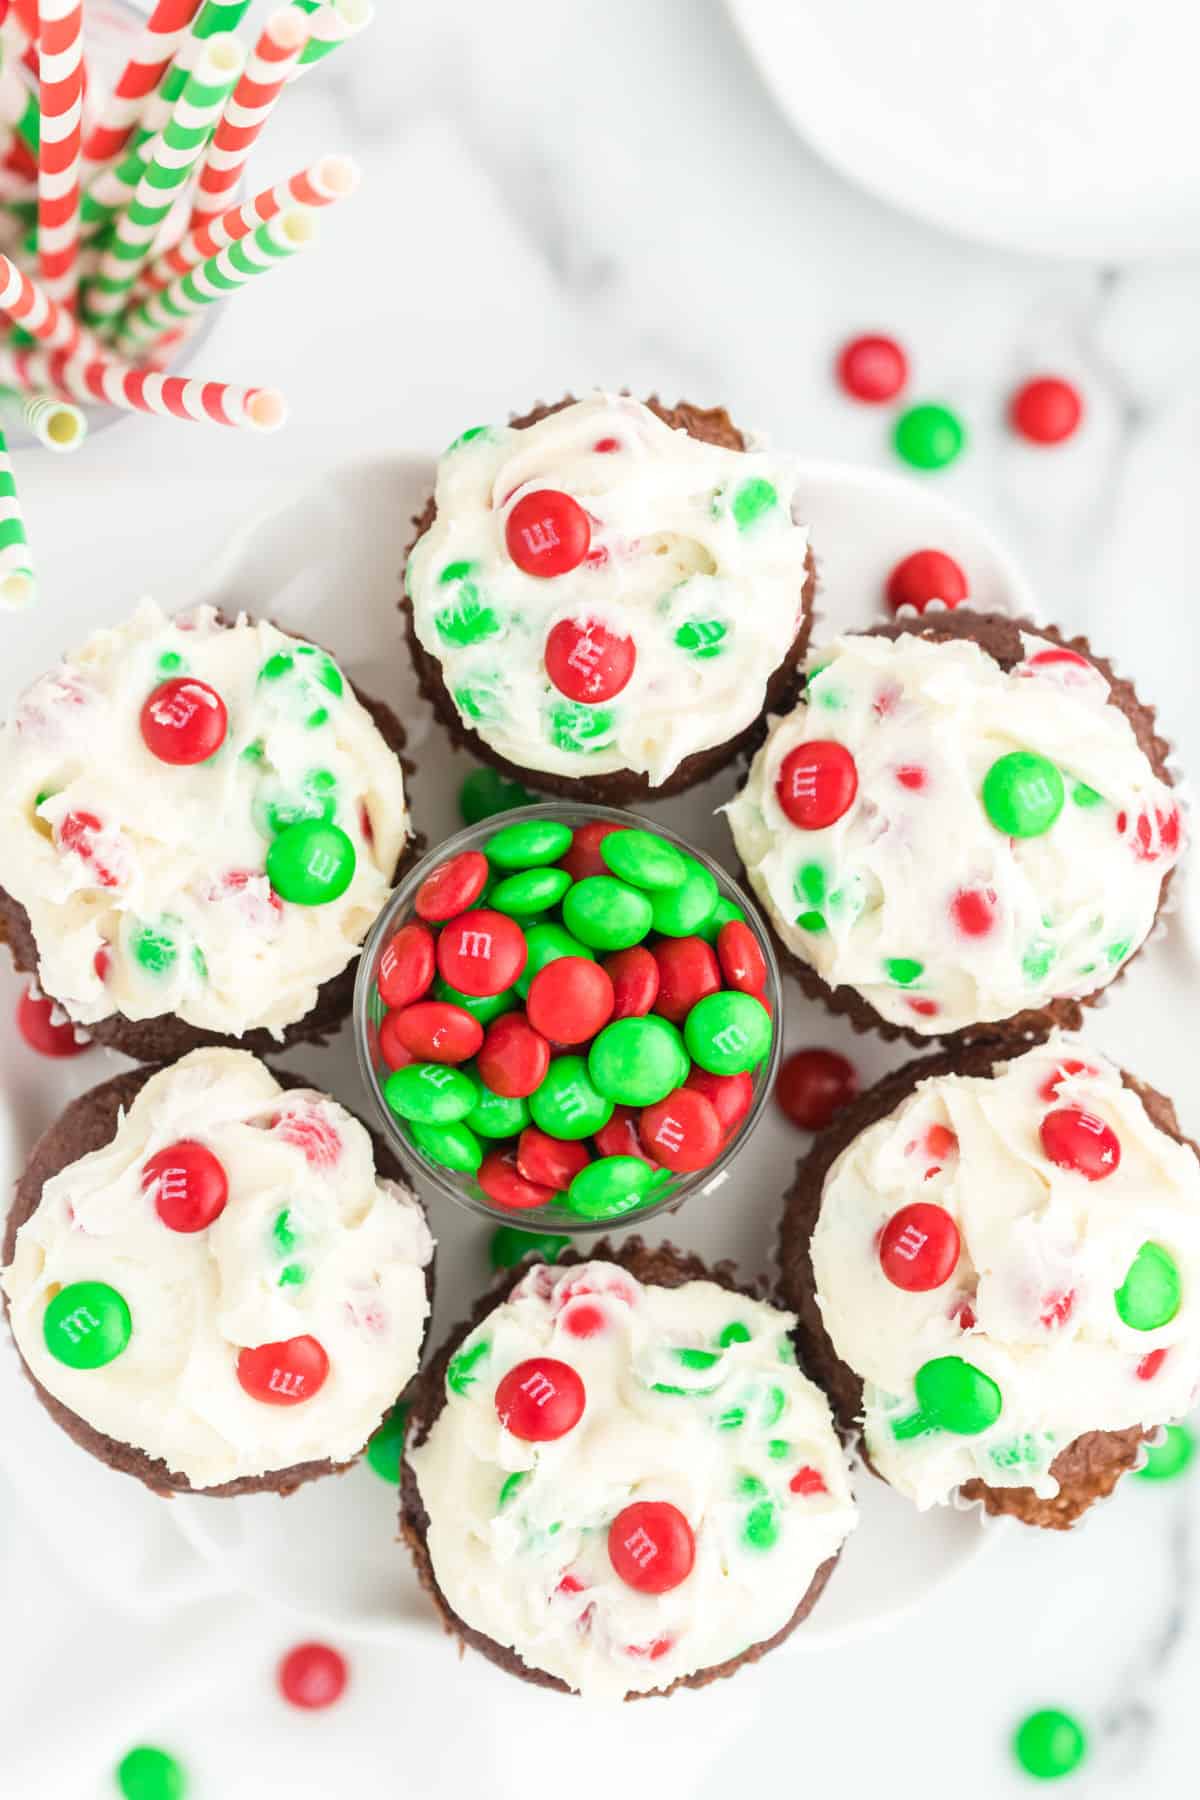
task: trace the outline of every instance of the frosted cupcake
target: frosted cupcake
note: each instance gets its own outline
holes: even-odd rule
[[[25,693],[0,737],[0,931],[18,969],[35,974],[44,992],[93,1037],[142,1060],[169,1059],[203,1043],[234,1042],[257,1051],[327,1034],[350,1008],[357,953],[413,843],[401,759],[405,733],[387,708],[357,696],[329,654],[260,620],[225,620],[208,606],[170,620],[148,603],[121,627],[100,630]]]
[[[435,495],[420,518],[406,569],[404,611],[421,687],[454,740],[497,769],[547,792],[611,803],[681,791],[714,773],[755,741],[765,711],[791,705],[810,625],[814,581],[808,534],[800,516],[796,459],[751,448],[725,412],[598,393],[463,434],[439,461]]]
[[[812,656],[803,703],[775,723],[728,815],[737,850],[788,964],[806,992],[856,1024],[919,1043],[935,1038],[1025,1038],[1057,1026],[1072,1029],[1150,936],[1184,840],[1183,822],[1153,713],[1081,639],[1066,645],[1052,630],[959,609],[926,624],[916,619],[837,638]]]
[[[77,1099],[39,1142],[17,1187],[4,1245],[3,1292],[16,1345],[39,1397],[55,1421],[83,1448],[158,1492],[286,1492],[353,1459],[417,1368],[428,1318],[433,1248],[422,1210],[386,1149],[328,1095],[281,1082],[249,1053],[209,1047],[166,1069],[129,1071]]]
[[[924,1509],[961,1496],[1039,1527],[1069,1527],[1136,1462],[1145,1434],[1192,1408],[1200,1382],[1200,1164],[1169,1103],[1077,1039],[1059,1034],[1019,1056],[982,1046],[917,1062],[885,1079],[841,1113],[801,1165],[787,1202],[782,1237],[782,1293],[800,1316],[799,1343],[846,1431],[861,1426],[865,1452],[875,1472]]]
[[[402,1525],[421,1577],[450,1631],[503,1668],[533,1683],[607,1700],[704,1685],[758,1658],[789,1635],[814,1606],[856,1517],[847,1468],[825,1398],[795,1364],[791,1316],[734,1287],[728,1271],[634,1239],[614,1255],[603,1244],[593,1262],[517,1269],[445,1346],[421,1379],[413,1406],[402,1489]]]

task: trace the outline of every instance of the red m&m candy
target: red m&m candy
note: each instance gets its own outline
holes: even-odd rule
[[[1065,1107],[1049,1112],[1042,1120],[1040,1131],[1042,1147],[1048,1159],[1058,1167],[1080,1173],[1090,1182],[1105,1179],[1118,1169],[1121,1158],[1120,1143],[1115,1133],[1104,1121],[1078,1107]]]
[[[854,759],[844,745],[832,740],[812,740],[796,746],[783,759],[776,785],[777,798],[786,816],[798,829],[815,830],[830,827],[849,810],[857,794],[858,778]]]
[[[389,940],[381,955],[376,984],[381,998],[389,1008],[403,1008],[422,997],[432,985],[436,967],[435,944],[432,933],[422,924],[411,922],[402,926]]]
[[[894,398],[904,387],[908,374],[907,358],[900,344],[889,336],[870,334],[856,337],[843,346],[837,358],[836,371],[839,384],[848,395],[864,403],[879,404]]]
[[[1014,430],[1029,441],[1041,445],[1052,445],[1063,441],[1074,433],[1082,419],[1083,406],[1080,394],[1073,385],[1058,377],[1044,376],[1029,381],[1015,392],[1010,402],[1009,417]]]
[[[529,1021],[536,1030],[559,1045],[577,1045],[596,1035],[613,1015],[615,1000],[612,980],[602,965],[580,957],[564,956],[547,964],[533,977],[526,1002]]]
[[[483,1026],[465,1009],[448,1002],[421,1000],[390,1015],[389,1043],[398,1044],[416,1060],[458,1064],[472,1057],[484,1042]]]
[[[608,875],[610,871],[600,852],[599,846],[603,839],[620,827],[601,820],[591,820],[573,829],[571,845],[557,864],[568,871],[575,883],[591,877]]]
[[[617,1105],[607,1123],[594,1134],[594,1144],[603,1157],[636,1157],[646,1162],[650,1161],[641,1144],[638,1129],[640,1114],[637,1108]]]
[[[583,1142],[554,1138],[531,1124],[523,1130],[517,1144],[516,1163],[519,1173],[529,1182],[559,1192],[566,1191],[573,1179],[590,1162],[589,1154]]]
[[[593,704],[609,700],[621,692],[632,677],[636,662],[636,650],[632,638],[611,632],[597,619],[566,619],[558,622],[547,635],[544,651],[546,671],[555,687],[570,699],[582,703]]]
[[[197,1141],[185,1138],[155,1153],[143,1165],[141,1179],[142,1192],[153,1193],[156,1212],[164,1225],[175,1232],[190,1233],[201,1231],[214,1222],[224,1210],[228,1196],[228,1182],[224,1166],[210,1148]]]
[[[1097,1072],[1094,1068],[1079,1059],[1065,1058],[1058,1062],[1054,1071],[1039,1087],[1039,1095],[1044,1101],[1051,1102],[1058,1098],[1060,1085],[1065,1079],[1081,1075],[1095,1076]]]
[[[301,1335],[286,1340],[241,1350],[237,1362],[237,1377],[242,1388],[253,1398],[265,1404],[288,1406],[300,1404],[312,1398],[323,1385],[329,1370],[328,1356],[321,1344],[311,1335]]]
[[[205,683],[188,677],[167,680],[153,691],[143,704],[140,715],[140,730],[145,745],[158,760],[171,765],[192,765],[205,761],[219,749],[225,739],[227,728],[226,708],[219,694]]]
[[[518,1013],[506,1013],[489,1024],[477,1062],[479,1073],[488,1089],[505,1098],[523,1098],[533,1093],[545,1078],[551,1059],[550,1047],[545,1037]]]
[[[571,571],[582,562],[590,547],[591,529],[588,514],[572,497],[558,490],[544,489],[526,495],[512,507],[505,525],[505,539],[509,555],[516,566],[526,573],[538,577],[555,577]]]
[[[959,564],[944,552],[934,549],[922,549],[912,553],[894,566],[887,579],[884,595],[888,606],[894,614],[907,605],[921,613],[931,601],[939,600],[952,609],[967,599],[969,591],[967,578]]]
[[[679,1586],[691,1574],[695,1557],[695,1540],[689,1521],[678,1508],[666,1501],[635,1502],[617,1514],[610,1527],[608,1537],[608,1554],[615,1573],[628,1586],[645,1594],[662,1594]]]
[[[402,1015],[396,1011],[389,1011],[380,1025],[378,1038],[380,1054],[390,1070],[403,1068],[419,1060],[401,1041],[397,1031],[397,1023]]]
[[[414,902],[414,909],[420,918],[432,923],[444,921],[464,912],[480,897],[487,882],[489,871],[487,859],[481,852],[464,851],[434,869],[419,887]]]
[[[348,1670],[345,1659],[330,1646],[316,1642],[308,1642],[297,1646],[287,1653],[278,1667],[278,1683],[283,1697],[292,1705],[307,1710],[319,1709],[333,1704],[339,1699],[347,1684]]]
[[[476,1176],[480,1188],[497,1205],[507,1210],[528,1210],[547,1205],[556,1198],[556,1189],[525,1178],[512,1152],[495,1150],[484,1157]]]
[[[27,1044],[38,1053],[51,1058],[73,1057],[91,1048],[91,1041],[84,1032],[77,1040],[75,1023],[64,1016],[60,1022],[54,1022],[55,1002],[44,996],[36,995],[28,989],[19,998],[16,1017],[18,1029]]]
[[[780,1069],[775,1086],[775,1099],[788,1118],[803,1130],[814,1132],[825,1129],[837,1111],[854,1098],[858,1091],[858,1076],[853,1064],[838,1052],[814,1048],[796,1051],[787,1058]]]
[[[654,1011],[676,1024],[682,1023],[695,1004],[721,989],[720,969],[714,951],[702,937],[663,938],[655,945],[652,952],[657,966],[659,979]]]
[[[723,1133],[727,1136],[749,1111],[754,1099],[753,1079],[749,1073],[741,1072],[728,1075],[718,1075],[694,1066],[684,1081],[684,1087],[696,1091],[711,1103],[717,1114]]]
[[[571,1365],[551,1357],[534,1357],[519,1363],[502,1378],[495,1391],[495,1407],[501,1425],[513,1435],[525,1441],[538,1442],[556,1440],[572,1430],[584,1413],[586,1398],[583,1380]]]
[[[310,1166],[322,1169],[332,1168],[339,1160],[342,1149],[342,1140],[332,1121],[314,1106],[285,1109],[272,1123],[272,1130],[282,1140],[300,1149]]]
[[[953,1272],[959,1259],[960,1237],[956,1222],[945,1209],[932,1203],[918,1202],[902,1208],[893,1215],[883,1230],[879,1245],[879,1261],[884,1274],[893,1285],[909,1292],[925,1292],[943,1285]]]
[[[452,919],[441,932],[437,942],[437,967],[445,982],[471,997],[482,998],[498,995],[513,984],[524,968],[527,952],[524,935],[514,920],[506,915],[487,909],[479,909]]]
[[[96,840],[103,828],[100,818],[91,812],[83,810],[72,810],[63,817],[58,826],[57,841],[61,847],[73,852],[90,865],[91,872],[98,885],[112,887],[119,886],[119,876],[98,854]]]
[[[725,981],[729,986],[754,995],[763,991],[767,976],[767,965],[758,941],[750,927],[740,920],[731,920],[721,927],[717,937],[717,955]]]
[[[644,1015],[653,1008],[659,986],[659,969],[654,954],[645,945],[636,945],[609,955],[602,965],[612,982],[614,999],[613,1017],[617,1019]]]
[[[988,935],[996,924],[998,903],[995,891],[990,888],[977,887],[958,890],[952,899],[950,909],[952,918],[957,928],[964,936],[979,937]]]
[[[719,1152],[724,1134],[722,1124],[714,1105],[696,1089],[684,1086],[642,1111],[638,1132],[645,1150],[659,1163],[677,1173],[689,1173],[708,1166]]]

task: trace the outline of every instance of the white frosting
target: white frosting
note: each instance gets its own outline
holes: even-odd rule
[[[331,692],[314,674],[333,667],[321,653],[299,659],[281,680],[258,679],[270,657],[297,649],[298,640],[244,616],[225,628],[207,606],[171,621],[148,602],[123,626],[101,630],[26,692],[0,738],[0,884],[23,905],[32,922],[42,987],[85,1026],[117,1012],[136,1020],[171,1012],[190,1024],[235,1035],[260,1026],[277,1033],[312,1010],[319,985],[350,964],[389,893],[393,870],[410,830],[401,767],[373,721],[334,667]],[[266,808],[305,802],[305,783],[314,771],[335,778],[332,820],[350,836],[356,852],[355,876],[341,898],[315,907],[274,902],[263,867],[272,836]],[[143,744],[139,722],[143,701],[163,680],[186,673],[218,691],[229,715],[226,739],[213,758],[192,766],[166,765]],[[101,823],[83,855],[60,837],[64,819],[83,812]],[[170,946],[153,971],[138,962],[133,948],[147,929]],[[97,953],[107,945],[106,972],[97,972]],[[307,803],[315,812],[327,791]]]
[[[1049,644],[1025,635],[1026,660],[1009,674],[971,641],[932,643],[908,632],[897,639],[844,635],[811,657],[808,700],[775,725],[727,814],[752,886],[784,942],[831,986],[852,986],[887,1020],[921,1034],[936,1035],[1045,1005],[1057,996],[1085,996],[1104,986],[1144,941],[1154,921],[1164,877],[1178,856],[1178,800],[1154,774],[1100,672],[1079,662],[1031,663]],[[784,759],[799,743],[832,739],[849,748],[858,771],[858,797],[841,819],[824,830],[800,830],[785,816],[775,789]],[[1016,750],[1038,752],[1061,770],[1067,795],[1057,821],[1042,836],[1013,839],[991,824],[980,798],[984,778],[995,760]],[[950,910],[960,889],[992,895],[993,923],[982,935],[967,935]],[[1160,842],[1161,822],[1175,819],[1176,844]],[[904,980],[891,979],[886,965],[894,960]]]
[[[418,638],[437,659],[460,714],[492,748],[526,769],[583,777],[630,767],[660,785],[688,755],[722,744],[750,724],[762,710],[768,678],[785,657],[800,625],[808,536],[796,519],[798,464],[793,457],[715,447],[667,426],[644,405],[628,397],[597,393],[525,428],[491,427],[452,446],[439,463],[436,487],[437,519],[412,550],[406,575]],[[555,709],[573,710],[547,677],[542,650],[549,630],[564,619],[595,620],[634,641],[638,661],[628,686],[610,701],[574,709],[585,718],[584,748],[563,748]],[[546,488],[567,492],[583,505],[592,518],[590,557],[572,571],[551,579],[526,574],[511,561],[504,542],[507,513],[524,495]],[[468,646],[455,645],[438,629],[437,616],[468,597],[491,610],[493,630]],[[741,529],[734,505],[748,483],[769,483],[776,500]],[[711,624],[700,655],[675,641],[686,626]],[[445,582],[443,572],[469,563],[467,579]],[[615,451],[595,451],[604,440],[617,441]]]
[[[837,1354],[864,1379],[865,1446],[875,1469],[922,1508],[947,1500],[962,1483],[976,1476],[991,1486],[1031,1486],[1043,1498],[1059,1491],[1048,1469],[1055,1456],[1083,1432],[1154,1426],[1182,1415],[1195,1403],[1200,1375],[1200,1166],[1193,1151],[1156,1128],[1112,1064],[1078,1039],[1059,1034],[984,1078],[940,1077],[924,1081],[890,1116],[865,1130],[840,1156],[827,1175],[812,1250],[818,1304]],[[959,1356],[998,1383],[1003,1407],[994,1425],[975,1437],[939,1430],[897,1442],[891,1425],[916,1413],[914,1377],[920,1365],[943,1356]],[[922,1293],[893,1286],[881,1267],[877,1236],[897,1210],[916,1202],[929,1202],[952,1215],[962,1239],[958,1264],[945,1284]],[[1040,1122],[1052,1108],[1079,1106],[1111,1126],[1120,1142],[1117,1171],[1096,1182],[1050,1163],[1041,1147]],[[1123,1323],[1113,1299],[1141,1246],[1149,1241],[1166,1249],[1182,1273],[1182,1303],[1174,1319],[1152,1331],[1136,1330]],[[1066,1059],[1085,1062],[1087,1071],[1058,1080],[1058,1098],[1044,1095]],[[1139,1363],[1159,1348],[1168,1352],[1149,1379],[1138,1378]],[[931,1126],[954,1133],[957,1148],[937,1138],[926,1144]]]
[[[723,1663],[779,1632],[797,1608],[820,1565],[837,1551],[856,1521],[847,1468],[824,1395],[797,1369],[788,1336],[794,1316],[699,1280],[674,1289],[643,1285],[615,1265],[599,1262],[565,1269],[535,1268],[465,1342],[450,1367],[446,1403],[425,1444],[409,1453],[429,1519],[428,1546],[437,1580],[452,1608],[465,1622],[587,1696],[609,1698],[666,1687],[679,1678]],[[687,1580],[660,1596],[636,1591],[617,1577],[607,1554],[608,1527],[622,1509],[637,1501],[668,1501],[684,1513],[695,1535],[695,1563]],[[525,1443],[500,1425],[493,1399],[498,1382],[514,1365],[543,1352],[575,1366],[587,1391],[584,1415],[570,1432],[553,1442]],[[749,1333],[703,1370],[684,1367],[679,1350],[716,1350],[721,1333],[735,1321]],[[766,1506],[779,1535],[770,1549],[747,1543],[747,1521],[754,1506]],[[604,1329],[581,1338],[570,1327],[580,1307],[603,1309]],[[793,1492],[789,1484],[803,1467],[816,1472],[815,1492]],[[501,1504],[501,1489],[519,1471],[529,1474]],[[655,1382],[689,1392],[655,1392]]]
[[[371,1141],[366,1129],[332,1099],[312,1091],[282,1090],[267,1068],[246,1052],[207,1048],[150,1077],[109,1142],[47,1181],[38,1208],[18,1232],[13,1263],[2,1275],[14,1336],[27,1366],[49,1392],[99,1431],[159,1458],[198,1489],[323,1458],[342,1463],[356,1454],[417,1368],[429,1308],[424,1273],[434,1248],[421,1209],[409,1190],[376,1176]],[[74,1370],[52,1357],[43,1340],[43,1314],[57,1289],[82,1281],[104,1281],[124,1296],[133,1319],[126,1350],[102,1368]],[[143,1192],[142,1169],[149,1156],[182,1139],[198,1139],[218,1157],[230,1190],[223,1213],[202,1232],[168,1230],[156,1212],[154,1186]],[[296,1405],[265,1404],[244,1391],[236,1375],[239,1348],[314,1336],[329,1356],[329,1373],[314,1396]],[[275,1224],[286,1211],[287,1232],[282,1237]]]

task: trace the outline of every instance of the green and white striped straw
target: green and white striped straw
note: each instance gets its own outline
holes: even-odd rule
[[[0,430],[0,608],[14,611],[28,606],[36,595],[36,583],[29,554],[25,527],[5,438]]]
[[[48,450],[62,454],[78,449],[86,437],[88,428],[86,416],[81,408],[68,401],[46,393],[28,393],[16,388],[0,385],[0,420],[12,425],[22,425]]]
[[[89,323],[100,326],[117,319],[169,213],[181,195],[207,145],[245,61],[245,49],[231,33],[209,39],[161,137],[155,141],[151,158],[127,210],[118,218],[97,272],[84,291],[82,313]]]
[[[309,40],[297,63],[292,79],[317,62],[323,59],[372,22],[374,15],[371,0],[293,0],[293,6],[311,16],[312,25]]]
[[[317,218],[311,209],[296,207],[281,213],[173,282],[169,287],[128,310],[116,335],[116,344],[123,354],[143,356],[154,342],[219,299],[314,243],[317,233]]]
[[[252,0],[205,0],[188,34],[183,40],[157,92],[148,98],[142,120],[124,156],[113,166],[101,171],[82,198],[81,213],[82,225],[93,233],[129,204],[153,156],[157,140],[165,128],[184,93],[190,73],[198,63],[206,40],[236,31]]]

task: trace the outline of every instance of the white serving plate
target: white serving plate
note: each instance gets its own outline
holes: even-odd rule
[[[440,1633],[396,1538],[396,1492],[362,1463],[343,1477],[310,1484],[288,1500],[266,1495],[234,1500],[179,1497],[167,1505],[80,1452],[50,1422],[19,1375],[14,1353],[0,1348],[1,1461],[55,1549],[87,1584],[128,1608],[148,1608],[209,1590],[267,1595],[340,1640],[372,1637],[432,1651]],[[425,457],[400,456],[347,466],[252,523],[190,597],[265,614],[332,647],[353,678],[391,702],[406,721],[419,771],[411,791],[416,822],[434,844],[458,827],[457,790],[471,763],[449,747],[416,694],[396,611],[399,571],[412,517],[429,490],[433,464]],[[1021,571],[983,529],[924,484],[858,469],[812,463],[801,488],[821,569],[818,634],[877,621],[887,570],[914,547],[941,546],[962,561],[978,604],[1026,614],[1034,605]],[[864,1472],[856,1481],[863,1516],[824,1599],[788,1647],[814,1649],[894,1619],[962,1569],[989,1539],[976,1513],[942,1509],[922,1515]],[[808,1140],[770,1108],[720,1191],[652,1221],[646,1231],[715,1259],[732,1256],[746,1275],[771,1273],[780,1197]],[[1097,1015],[1095,1036],[1180,1097],[1185,1119],[1200,1124],[1200,1075],[1179,1095],[1188,996],[1200,1001],[1200,973],[1181,911],[1139,964],[1134,981]],[[125,1060],[99,1048],[67,1064],[36,1058],[11,1031],[0,1035],[0,1178],[14,1176],[34,1139],[68,1099],[123,1067]],[[487,1224],[440,1201],[431,1211],[439,1248],[435,1342],[466,1312],[489,1279]],[[785,1045],[827,1044],[844,1048],[868,1083],[906,1056],[829,1018],[787,984]],[[733,793],[729,775],[648,811],[729,861],[729,836],[714,809]],[[282,1060],[360,1111],[365,1109],[348,1030],[328,1047],[292,1051]],[[28,628],[41,634],[47,664],[89,625],[116,622],[82,614],[32,618]],[[12,1010],[20,987],[8,970],[0,972],[0,1003]]]

